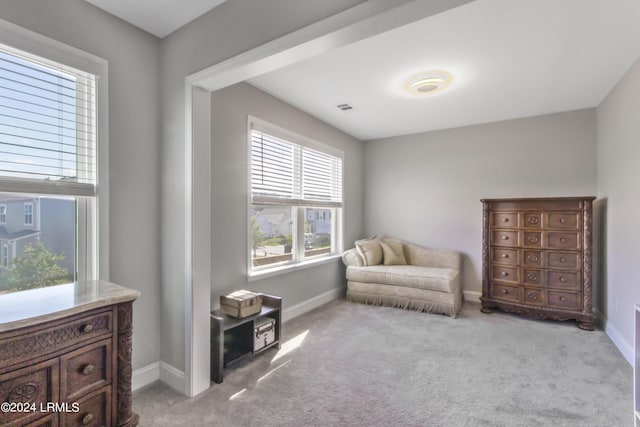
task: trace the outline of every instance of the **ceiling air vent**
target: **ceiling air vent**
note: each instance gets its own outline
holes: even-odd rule
[[[353,110],[353,107],[351,105],[344,103],[345,104],[341,104],[337,105],[337,108],[341,109],[339,110],[346,111]]]

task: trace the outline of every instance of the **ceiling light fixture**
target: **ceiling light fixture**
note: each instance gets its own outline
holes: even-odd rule
[[[405,90],[415,95],[431,95],[441,91],[450,84],[452,80],[452,76],[447,72],[439,70],[433,70],[431,71],[422,72],[409,77],[405,82]]]

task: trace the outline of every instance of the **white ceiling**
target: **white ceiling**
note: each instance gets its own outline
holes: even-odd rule
[[[158,37],[162,38],[227,0],[85,0],[88,2],[136,26]]]
[[[251,84],[328,123],[359,139],[365,140],[592,107],[597,106],[640,54],[640,0],[477,0],[466,5],[249,80]],[[448,89],[432,96],[413,97],[402,90],[403,80],[414,73],[430,69],[443,69],[453,73],[454,81]],[[344,112],[335,107],[344,103],[352,105],[355,110]]]

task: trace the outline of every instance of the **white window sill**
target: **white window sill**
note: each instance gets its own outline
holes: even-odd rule
[[[307,260],[293,264],[289,264],[266,269],[256,271],[248,273],[248,281],[250,282],[284,274],[320,265],[329,263],[341,258],[341,254],[334,254],[332,255],[316,259]]]

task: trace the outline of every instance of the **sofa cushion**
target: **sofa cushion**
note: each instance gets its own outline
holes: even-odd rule
[[[372,266],[380,264],[382,261],[382,250],[380,244],[380,240],[375,237],[372,238],[359,240],[355,242],[356,249],[362,258],[365,266]]]
[[[349,266],[346,273],[347,279],[358,282],[373,283],[402,286],[428,290],[432,290],[446,292],[455,292],[459,286],[458,281],[458,270],[446,268],[438,268],[407,265],[397,265],[385,266],[379,265],[377,266]]]
[[[406,265],[407,263],[404,254],[404,248],[402,242],[392,241],[385,242],[380,240],[380,244],[383,254],[383,265]]]

